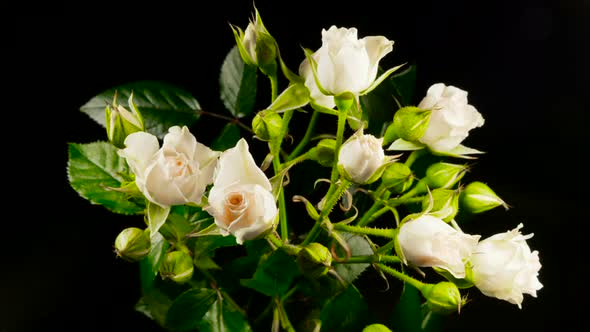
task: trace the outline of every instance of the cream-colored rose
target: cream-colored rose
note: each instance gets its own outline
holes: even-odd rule
[[[431,86],[428,90],[426,95],[418,105],[419,109],[428,109],[432,111],[429,123],[426,131],[419,141],[435,151],[442,152],[447,152],[458,146],[467,137],[470,130],[483,125],[484,121],[483,117],[472,105],[468,104],[467,95],[469,94],[465,91],[453,86],[447,86],[442,83],[438,83]]]
[[[239,244],[246,240],[255,239],[273,228],[276,222],[278,211],[270,182],[266,176],[256,164],[249,150],[247,142],[242,137],[234,148],[229,149],[221,154],[214,176],[214,181],[208,197],[208,206],[204,209],[213,216],[216,224],[220,229],[223,235],[233,234]]]
[[[531,238],[534,234],[522,235],[520,230],[523,226],[522,222],[515,229],[502,233],[496,234],[479,242],[474,253],[471,258],[474,285],[485,295],[507,301],[521,308],[524,292],[536,298],[536,291],[542,288],[542,284],[538,281],[538,273],[541,267],[537,251],[531,252],[526,240]]]
[[[377,75],[379,62],[385,55],[392,51],[394,42],[382,36],[369,36],[358,40],[356,28],[338,28],[332,25],[328,30],[322,29],[322,46],[311,56],[317,64],[317,77],[321,85],[331,96],[324,96],[317,87],[310,65],[306,58],[300,65],[299,73],[305,80],[305,84],[309,89],[312,97],[318,104],[330,108],[334,107],[332,96],[348,92],[358,95],[362,91],[370,87],[375,80]]]
[[[421,267],[436,267],[449,271],[455,278],[464,278],[466,275],[465,268],[465,264],[475,248],[480,237],[479,235],[470,235],[458,231],[442,220],[432,216],[424,215],[409,221],[402,224],[397,239],[401,248],[406,265]]]
[[[369,134],[355,134],[341,146],[338,161],[338,166],[346,172],[345,176],[355,183],[363,184],[373,177],[376,171],[380,169],[387,161],[382,145],[382,139]]]
[[[119,150],[119,155],[125,158],[135,176],[135,181],[139,189],[149,201],[164,207],[191,203],[200,205],[202,197],[207,185],[213,183],[213,174],[219,153],[198,142],[186,127],[172,126],[164,137],[161,149],[157,137],[146,132],[136,132],[127,136],[124,149]]]

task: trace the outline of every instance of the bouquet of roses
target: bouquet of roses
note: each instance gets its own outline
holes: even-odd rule
[[[541,266],[537,251],[530,251],[521,225],[487,238],[461,231],[461,212],[473,216],[507,204],[483,181],[465,181],[470,164],[482,152],[462,144],[471,130],[484,125],[484,118],[468,101],[467,91],[440,82],[431,86],[414,106],[415,66],[404,64],[383,70],[378,64],[393,48],[394,42],[382,36],[358,37],[357,29],[332,26],[321,32],[322,46],[316,50],[302,49],[300,66],[293,71],[282,58],[278,43],[264,25],[257,9],[246,29],[231,25],[236,43],[223,62],[220,75],[220,96],[227,110],[206,113],[192,94],[164,82],[142,81],[114,87],[90,99],[81,109],[106,129],[106,141],[69,145],[68,177],[72,188],[93,204],[99,204],[114,213],[130,216],[113,243],[117,257],[139,264],[141,291],[136,308],[169,331],[249,331],[253,330],[322,331],[390,331],[396,322],[372,314],[358,279],[363,274],[374,274],[384,282],[373,287],[402,289],[388,318],[401,307],[414,305],[424,328],[433,316],[457,314],[468,301],[466,291],[471,289],[521,307],[524,293],[534,296],[542,286],[537,277]],[[228,121],[208,146],[196,140],[202,116],[214,116]],[[303,118],[308,128],[300,132],[294,131],[292,119]],[[270,97],[258,99],[259,85],[269,83]],[[254,151],[251,147],[262,144],[264,151]],[[420,298],[419,303],[405,301],[409,297]],[[319,126],[321,116],[329,125]]]

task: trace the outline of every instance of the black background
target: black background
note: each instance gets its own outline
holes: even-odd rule
[[[588,140],[586,131],[589,106],[587,89],[590,6],[587,1],[365,1],[349,4],[337,1],[259,1],[255,2],[268,29],[278,41],[286,62],[294,71],[303,57],[301,46],[316,49],[321,45],[321,29],[334,25],[359,28],[359,36],[382,35],[395,41],[394,50],[380,63],[387,68],[407,61],[418,65],[417,95],[423,95],[430,84],[442,82],[468,90],[469,100],[486,119],[484,127],[473,130],[464,144],[486,151],[468,176],[488,183],[513,207],[509,211],[495,210],[467,228],[485,236],[511,229],[523,221],[525,234],[536,233],[528,244],[540,253],[542,267],[539,278],[544,286],[535,299],[525,294],[523,308],[471,292],[472,301],[449,324],[448,330],[541,330],[588,326],[580,312],[588,306],[588,282],[583,271],[587,264],[584,230],[588,221],[585,212]],[[105,139],[105,131],[78,109],[94,95],[116,85],[143,79],[165,80],[191,91],[206,110],[221,110],[218,94],[218,73],[225,54],[235,44],[229,23],[245,28],[253,10],[252,1],[217,1],[213,2],[112,4],[103,2],[33,5],[14,15],[17,22],[8,29],[7,70],[17,74],[7,82],[17,89],[5,99],[16,103],[3,111],[7,114],[20,116],[17,124],[5,124],[12,134],[5,136],[7,146],[17,149],[4,157],[9,168],[2,234],[2,264],[0,268],[0,331],[161,331],[154,323],[132,309],[139,296],[137,266],[117,260],[111,246],[120,230],[138,221],[118,216],[77,196],[66,181],[67,142],[84,143]],[[224,123],[209,118],[206,126],[193,134],[206,144]]]

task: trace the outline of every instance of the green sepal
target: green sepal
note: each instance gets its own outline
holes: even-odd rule
[[[365,95],[369,93],[373,90],[390,75],[396,71],[400,68],[406,65],[406,63],[399,65],[389,69],[380,76],[367,88],[359,93],[359,95]]]
[[[275,100],[272,104],[267,107],[267,110],[271,110],[275,112],[280,113],[290,110],[301,108],[308,104],[310,101],[310,93],[308,88],[302,83],[297,83],[293,84],[290,84]]]
[[[409,151],[420,150],[426,148],[426,145],[416,142],[412,142],[404,140],[405,139],[398,138],[386,149],[389,151]]]

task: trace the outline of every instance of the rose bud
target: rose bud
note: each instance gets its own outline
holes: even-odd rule
[[[139,261],[148,255],[151,245],[149,235],[148,236],[149,231],[134,227],[129,227],[119,233],[115,240],[115,251],[118,256],[129,261]]]
[[[315,279],[325,275],[330,269],[332,261],[332,256],[330,250],[318,243],[314,242],[303,247],[298,253],[296,261],[302,273],[308,278]]]
[[[451,314],[459,311],[463,303],[459,289],[454,283],[445,281],[434,284],[427,284],[422,287],[421,292],[427,302],[426,302],[429,309],[436,313],[445,315],[446,314]]]
[[[181,251],[173,251],[168,253],[167,253],[159,269],[161,277],[164,279],[170,279],[175,282],[180,284],[186,282],[192,278],[193,273],[194,269],[192,257],[185,252]]]

